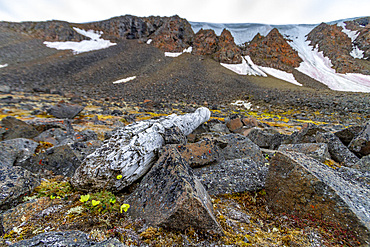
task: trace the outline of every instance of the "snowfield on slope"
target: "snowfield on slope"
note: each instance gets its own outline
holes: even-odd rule
[[[222,24],[212,23],[190,22],[195,33],[201,29],[213,29],[217,35],[220,35],[223,29],[226,28],[231,32],[235,40],[236,44],[242,44],[251,41],[256,34],[259,33],[265,37],[273,28],[277,28],[281,34],[291,41],[287,42],[298,52],[303,61],[297,69],[301,72],[317,80],[326,85],[332,90],[360,92],[370,92],[370,76],[359,74],[344,74],[336,73],[329,58],[325,57],[322,52],[317,52],[319,51],[310,45],[305,36],[318,25],[303,24],[281,25],[255,24]],[[329,23],[330,24],[338,24],[340,21]],[[261,68],[266,73],[272,75],[262,68]],[[233,66],[229,66],[230,70]],[[274,76],[277,77],[276,73]]]
[[[46,42],[48,41],[43,42],[46,46],[50,48],[54,48],[58,50],[72,50],[74,54],[78,54],[80,53],[103,49],[107,48],[111,46],[116,45],[116,43],[113,43],[108,40],[105,40],[100,38],[103,33],[101,32],[96,32],[92,30],[87,31],[74,27],[73,29],[77,32],[82,35],[90,38],[90,40],[83,40],[79,42],[70,41],[62,42]]]

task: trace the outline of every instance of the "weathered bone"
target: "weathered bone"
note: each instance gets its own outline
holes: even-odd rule
[[[165,144],[164,135],[166,130],[177,127],[185,136],[193,132],[198,126],[207,121],[210,117],[210,112],[207,108],[203,107],[198,109],[193,113],[187,114],[180,116],[173,114],[157,120],[149,120],[136,123],[129,125],[118,130],[115,134],[93,153],[88,156],[77,170],[72,178],[71,182],[77,189],[85,191],[105,189],[112,191],[119,191],[128,186],[140,178],[151,168],[157,157],[158,150]],[[122,178],[117,177],[120,174]]]

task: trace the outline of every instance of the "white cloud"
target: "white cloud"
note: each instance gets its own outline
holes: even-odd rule
[[[0,19],[8,21],[35,21],[57,19],[73,22],[84,22],[100,20],[122,15],[129,14],[140,16],[158,15],[163,16],[170,16],[176,14],[191,21],[197,21],[227,23],[237,23],[254,22],[274,24],[301,23],[318,23],[324,21],[330,21],[345,18],[370,15],[370,0],[257,0],[134,0],[56,0],[0,0]]]

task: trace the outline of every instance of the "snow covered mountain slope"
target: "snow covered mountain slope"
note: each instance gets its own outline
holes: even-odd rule
[[[326,85],[331,89],[341,91],[366,92],[370,92],[370,76],[368,75],[350,73],[344,74],[336,73],[329,58],[324,56],[323,52],[319,52],[318,49],[309,45],[310,41],[306,41],[306,35],[312,31],[317,25],[315,24],[279,25],[257,24],[252,24],[248,23],[244,24],[224,24],[210,23],[190,22],[195,33],[201,29],[213,29],[218,36],[224,28],[228,29],[234,37],[236,43],[240,45],[246,42],[250,42],[257,33],[259,33],[263,36],[266,36],[273,28],[277,28],[282,35],[290,41],[288,42],[294,50],[296,50],[303,61],[297,69],[301,72],[317,80]],[[333,25],[338,24],[343,26],[344,19],[336,22],[329,23]],[[343,31],[346,32],[345,28]]]

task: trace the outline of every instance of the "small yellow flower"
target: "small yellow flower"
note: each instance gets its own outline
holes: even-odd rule
[[[101,201],[92,200],[92,205],[95,206],[101,203],[99,202]]]
[[[123,176],[121,175],[117,175],[117,179],[120,180],[118,179],[122,179]]]
[[[89,194],[87,195],[81,195],[79,200],[82,202],[86,202],[87,201],[90,199],[90,195]]]
[[[130,205],[128,204],[122,204],[120,208],[120,213],[122,213],[122,211],[127,212],[127,211],[130,207]]]
[[[115,198],[111,198],[109,202],[113,204],[117,201],[116,200]]]

